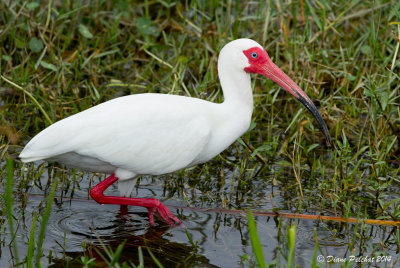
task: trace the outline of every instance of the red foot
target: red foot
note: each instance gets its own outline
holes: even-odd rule
[[[98,184],[90,190],[90,194],[93,199],[97,202],[101,204],[117,204],[121,205],[121,213],[126,215],[127,211],[127,205],[140,206],[147,208],[149,213],[149,220],[150,226],[154,226],[154,222],[153,213],[154,213],[162,220],[172,226],[176,226],[176,223],[180,225],[181,221],[172,214],[169,209],[158,200],[153,198],[134,198],[114,196],[105,196],[103,192],[111,185],[119,179],[113,174]]]

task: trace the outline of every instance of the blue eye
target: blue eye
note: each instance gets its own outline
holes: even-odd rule
[[[257,56],[258,56],[256,52],[252,52],[251,57],[253,58],[257,58]]]

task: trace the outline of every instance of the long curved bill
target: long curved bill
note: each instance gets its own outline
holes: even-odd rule
[[[269,59],[262,67],[262,74],[278,84],[287,91],[291,94],[305,106],[313,115],[316,119],[320,125],[323,132],[326,138],[328,145],[332,145],[331,137],[329,131],[325,122],[318,111],[316,107],[313,103],[301,88],[289,77],[277,66]]]

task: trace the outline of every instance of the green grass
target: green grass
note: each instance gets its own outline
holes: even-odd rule
[[[256,225],[254,219],[250,210],[248,212],[248,222],[249,234],[251,242],[252,248],[254,252],[258,264],[261,268],[265,268],[266,266],[264,255],[262,251],[262,246],[260,242],[256,227]]]
[[[79,190],[79,180],[58,169],[48,171],[44,166],[23,165],[16,159],[14,166],[14,200],[12,204],[6,157],[15,158],[28,140],[53,122],[118,96],[148,92],[185,95],[219,102],[223,100],[217,76],[217,59],[219,50],[229,41],[241,37],[252,38],[264,46],[273,60],[315,101],[334,138],[334,148],[327,148],[322,134],[312,116],[294,99],[272,82],[260,76],[253,76],[255,107],[253,118],[254,129],[246,134],[228,150],[208,164],[167,176],[164,185],[169,196],[177,195],[192,206],[239,208],[271,208],[286,211],[326,215],[392,220],[400,220],[400,94],[399,69],[400,3],[396,1],[310,1],[306,0],[290,1],[148,1],[133,2],[129,1],[49,1],[38,4],[22,1],[4,1],[0,3],[0,136],[0,192],[3,203],[1,223],[9,222],[11,234],[15,233],[13,222],[18,226],[28,202],[31,183],[38,184],[38,177],[47,172],[55,176],[44,188],[55,194],[50,184],[59,181],[57,190],[61,195]],[[372,227],[331,224],[330,231],[346,235],[350,251],[363,245],[367,239],[356,233],[368,233]],[[24,260],[29,268],[34,265],[26,256],[34,256],[32,251],[36,242],[36,264],[40,263],[41,242],[28,232],[30,251],[14,253],[14,264]],[[382,245],[388,245],[389,241],[399,249],[399,232],[393,230]],[[46,220],[42,219],[31,226],[41,226],[39,239],[45,239]],[[186,196],[184,184],[204,194]],[[40,213],[51,213],[51,201],[41,206]],[[265,188],[272,186],[279,192],[265,194]],[[17,210],[10,210],[16,199],[21,207]],[[374,248],[374,252],[386,251],[386,246]]]
[[[7,181],[5,197],[6,205],[7,216],[10,233],[12,236],[11,240],[12,248],[14,255],[15,263],[19,263],[18,253],[16,240],[15,235],[14,223],[13,208],[13,199],[12,195],[13,183],[13,160],[9,158],[6,160],[7,172]]]

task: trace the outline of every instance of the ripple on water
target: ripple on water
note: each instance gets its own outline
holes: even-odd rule
[[[47,228],[46,240],[51,241],[65,241],[65,251],[73,251],[82,250],[82,242],[90,242],[96,244],[102,243],[106,244],[110,241],[120,240],[125,237],[135,235],[137,236],[145,234],[148,227],[148,220],[146,212],[134,212],[134,214],[120,215],[119,210],[117,206],[101,206],[95,204],[96,208],[84,208],[68,210],[64,208],[57,211],[51,215]]]

